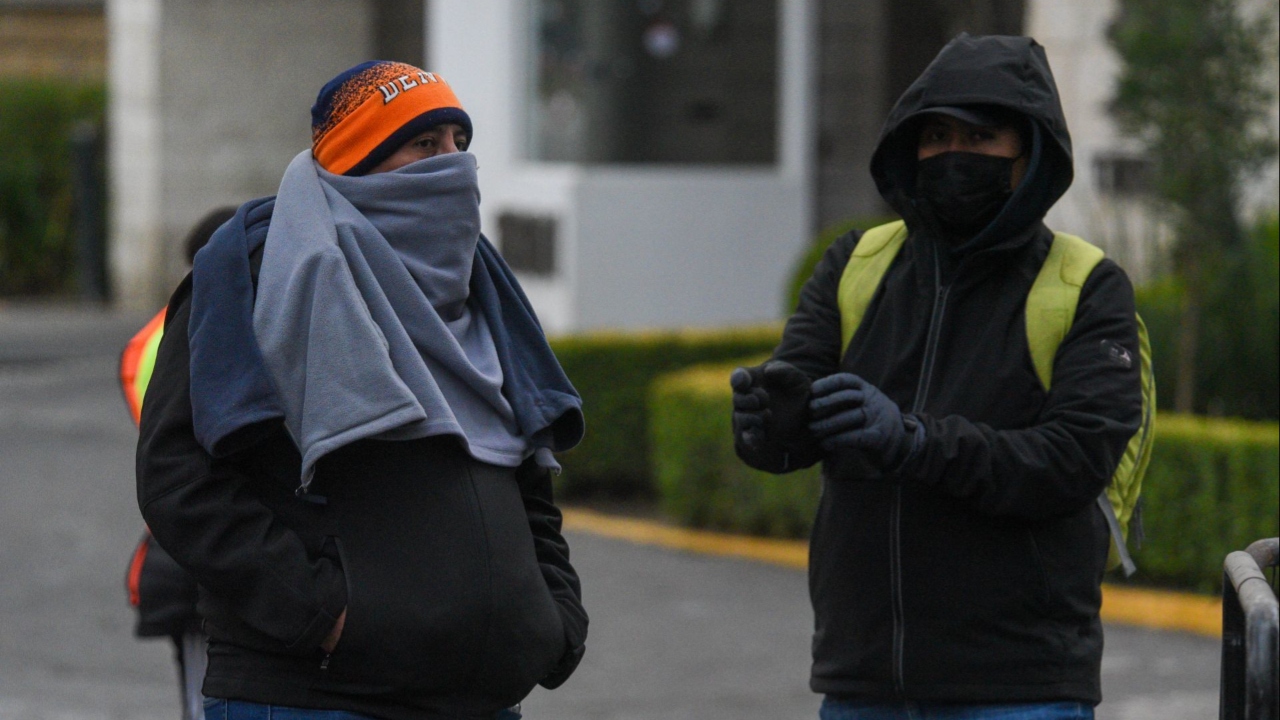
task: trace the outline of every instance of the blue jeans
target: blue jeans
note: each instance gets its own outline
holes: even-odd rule
[[[206,720],[378,720],[369,716],[341,710],[326,710],[298,708],[214,698],[206,698],[204,705]],[[520,720],[519,705],[512,708],[500,711],[494,716],[494,720]]]
[[[820,720],[1094,720],[1094,710],[1091,705],[1074,702],[1011,704],[953,704],[908,702],[886,703],[837,700],[831,697],[825,697],[819,713]]]

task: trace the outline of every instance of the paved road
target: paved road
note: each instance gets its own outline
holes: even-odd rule
[[[177,717],[177,698],[167,643],[134,641],[122,583],[127,557],[142,526],[133,499],[132,462],[134,435],[114,380],[116,351],[146,316],[0,305],[0,720],[159,720]],[[570,539],[593,619],[588,654],[577,674],[557,692],[536,691],[525,703],[526,717],[542,720],[767,720],[816,717],[817,700],[806,686],[810,619],[803,573],[754,563],[678,553],[575,533]],[[1216,711],[1217,640],[1109,626],[1100,720],[1188,720],[1212,717]]]

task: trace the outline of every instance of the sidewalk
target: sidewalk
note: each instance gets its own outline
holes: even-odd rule
[[[565,513],[573,559],[583,579],[585,600],[592,619],[587,655],[574,678],[553,693],[538,688],[523,705],[530,720],[553,718],[568,720],[773,720],[783,718],[816,719],[820,699],[807,689],[812,621],[805,572],[789,565],[704,552],[708,547],[679,549],[601,535],[599,524],[585,528],[582,510]],[[1104,702],[1097,708],[1097,720],[1200,720],[1217,715],[1218,640],[1198,635],[1107,623],[1103,675]],[[619,520],[594,516],[592,522]]]
[[[682,528],[636,518],[618,517],[586,509],[567,508],[565,512],[565,528],[630,542],[698,553],[745,559],[798,569],[807,569],[808,545],[806,541],[762,538]],[[1116,585],[1104,583],[1102,617],[1104,621],[1158,630],[1172,630],[1217,638],[1221,637],[1222,599],[1195,594]]]

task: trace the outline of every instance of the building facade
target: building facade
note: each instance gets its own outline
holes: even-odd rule
[[[112,263],[122,303],[158,304],[183,272],[178,244],[187,227],[209,208],[272,193],[290,157],[309,146],[308,109],[319,86],[339,71],[371,56],[423,64],[450,80],[475,121],[484,228],[515,267],[548,329],[559,332],[605,327],[669,327],[749,323],[778,318],[792,264],[817,230],[844,219],[882,215],[886,210],[867,171],[882,121],[895,99],[955,33],[1027,33],[1045,45],[1059,84],[1075,144],[1076,183],[1049,215],[1049,224],[1099,242],[1139,280],[1157,272],[1165,235],[1144,201],[1146,166],[1136,146],[1118,134],[1105,109],[1118,63],[1104,37],[1116,0],[630,0],[613,4],[579,0],[222,0],[106,0],[110,43]],[[1275,207],[1275,171],[1257,182],[1254,204]]]
[[[103,0],[0,0],[0,77],[57,77],[69,80],[102,81],[106,73],[106,38]]]

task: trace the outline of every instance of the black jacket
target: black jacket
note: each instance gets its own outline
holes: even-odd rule
[[[142,415],[137,468],[139,505],[155,537],[201,584],[199,609],[211,640],[204,695],[294,706],[341,709],[394,719],[486,717],[521,700],[537,682],[552,688],[565,680],[581,658],[588,624],[547,472],[530,461],[514,470],[472,460],[453,438],[440,437],[400,442],[361,441],[322,459],[309,495],[297,496],[301,456],[280,423],[256,427],[247,448],[225,459],[212,459],[197,443],[192,429],[187,331],[190,309],[190,278],[174,294]],[[344,633],[331,657],[318,647],[346,607]]]
[[[194,579],[166,553],[148,530],[144,532],[133,553],[126,577],[126,587],[131,605],[136,608],[137,616],[134,633],[138,638],[169,637],[178,640],[183,634],[200,632],[201,620],[197,612],[198,586]]]
[[[1121,268],[1105,259],[1083,286],[1075,319],[1056,356],[1051,392],[1042,387],[1030,358],[1023,311],[1027,295],[1053,238],[1040,219],[1071,182],[1070,142],[1043,50],[1028,38],[960,38],[948,45],[893,109],[871,168],[883,195],[906,220],[911,235],[885,276],[848,348],[842,348],[837,288],[859,233],[842,236],[830,247],[805,286],[774,357],[792,363],[815,379],[842,371],[859,374],[920,420],[926,437],[921,453],[891,478],[869,472],[854,457],[824,457],[824,490],[811,542],[810,587],[816,618],[811,685],[816,692],[870,699],[900,698],[955,702],[1100,701],[1100,585],[1109,540],[1107,526],[1094,500],[1108,482],[1141,416],[1139,366],[1120,364],[1106,350],[1114,342],[1139,357],[1132,288]],[[1027,176],[991,226],[958,250],[931,235],[914,206],[915,112],[933,106],[976,103],[1003,105],[1030,119],[1033,151]],[[743,457],[758,468],[777,467],[779,447]]]

